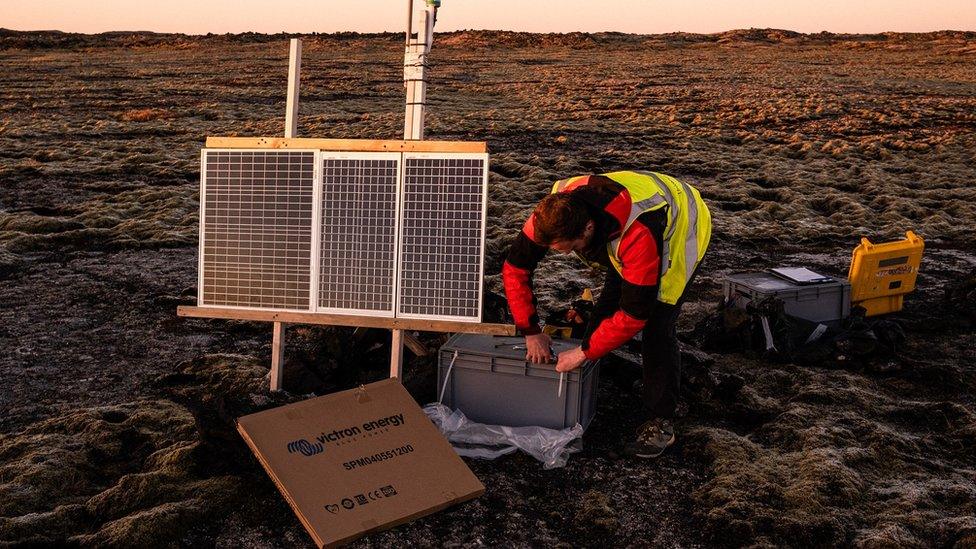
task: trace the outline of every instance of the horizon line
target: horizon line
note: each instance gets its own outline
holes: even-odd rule
[[[919,35],[949,32],[954,33],[972,33],[976,34],[976,30],[954,29],[948,28],[926,31],[894,31],[890,30],[873,32],[844,32],[824,30],[813,32],[806,32],[776,27],[740,27],[714,32],[700,32],[676,30],[664,32],[640,33],[612,30],[586,31],[550,31],[546,32],[503,29],[479,29],[471,28],[439,31],[434,35],[467,32],[505,32],[534,35],[555,35],[578,34],[590,35],[601,34],[615,34],[637,36],[654,36],[674,34],[681,34],[707,36],[724,34],[739,31],[779,31],[808,36],[825,34],[855,36],[888,35],[892,34],[903,35]],[[204,37],[249,34],[270,35],[298,35],[315,36],[343,34],[372,35],[405,34],[404,30],[390,31],[370,31],[342,30],[327,32],[314,31],[302,32],[285,31],[271,32],[248,31],[195,33],[164,31],[118,29],[91,33],[87,32],[65,31],[58,29],[16,29],[0,26],[0,32],[7,31],[22,33],[54,33],[92,36],[121,33],[194,36]]]

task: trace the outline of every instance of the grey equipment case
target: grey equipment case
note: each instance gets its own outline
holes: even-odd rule
[[[517,427],[538,426],[554,429],[570,428],[579,423],[585,430],[595,413],[599,368],[599,361],[586,363],[578,369],[561,376],[555,369],[555,364],[533,364],[525,360],[524,337],[495,337],[477,334],[455,334],[440,348],[438,359],[438,392],[443,393],[442,402],[449,407],[461,410],[468,418],[479,423]],[[553,349],[556,354],[580,345],[578,340],[553,340]]]

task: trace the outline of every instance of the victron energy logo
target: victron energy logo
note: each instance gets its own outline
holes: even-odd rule
[[[327,445],[339,446],[354,443],[368,437],[376,436],[403,425],[405,421],[403,412],[365,422],[360,425],[355,425],[330,431],[323,431],[316,435],[300,439],[287,443],[287,450],[289,454],[300,454],[307,457],[311,457],[323,453]]]
[[[312,443],[304,439],[301,439],[287,443],[288,454],[299,453],[307,457],[310,457],[321,453],[324,451],[324,447],[322,443]]]

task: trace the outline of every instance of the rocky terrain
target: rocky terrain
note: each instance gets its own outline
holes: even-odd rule
[[[553,180],[571,175],[631,168],[659,169],[699,187],[716,222],[710,251],[681,321],[685,366],[678,445],[655,463],[635,462],[621,452],[638,422],[634,357],[622,351],[604,365],[596,419],[566,468],[546,471],[525,455],[469,464],[489,490],[477,500],[357,542],[357,546],[741,546],[976,546],[976,302],[976,33],[841,35],[751,29],[711,35],[530,34],[478,30],[436,35],[427,130],[429,139],[487,140],[492,154],[486,274],[490,291],[501,292],[499,270],[510,240]],[[389,334],[333,328],[291,327],[285,393],[269,394],[270,325],[176,318],[176,305],[195,303],[199,150],[209,135],[269,136],[283,133],[288,36],[26,33],[0,30],[0,398],[0,546],[311,546],[309,537],[233,428],[237,416],[382,378],[387,372]],[[704,348],[694,327],[714,314],[725,274],[792,263],[842,277],[859,238],[894,239],[911,228],[927,240],[918,289],[893,318],[907,338],[886,352],[857,357],[838,348],[816,360],[784,361]],[[305,35],[300,135],[318,137],[397,138],[402,128],[402,35]],[[600,280],[568,260],[550,257],[536,274],[541,306],[552,311]],[[434,359],[409,356],[405,383],[421,404],[434,399]],[[444,342],[439,334],[420,335],[431,349]]]

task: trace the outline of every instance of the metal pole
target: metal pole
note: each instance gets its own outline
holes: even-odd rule
[[[425,9],[416,14],[416,22],[411,16],[404,53],[404,80],[406,96],[404,127],[404,140],[422,140],[424,136],[424,115],[426,99],[426,57],[429,52],[433,36],[433,29],[437,8],[436,3],[426,2]],[[417,28],[416,39],[413,38],[413,28]]]
[[[437,6],[439,2],[427,4],[421,13],[416,40],[412,38],[414,21],[413,0],[407,0],[408,7],[407,26],[404,55],[404,76],[406,103],[405,107],[404,140],[422,140],[424,136],[424,113],[426,89],[425,73],[426,57],[431,45]],[[403,351],[405,335],[403,330],[392,330],[390,376],[402,379],[403,367]]]
[[[405,42],[405,46],[409,46],[412,33],[413,11],[413,0],[407,0],[407,20]]]

